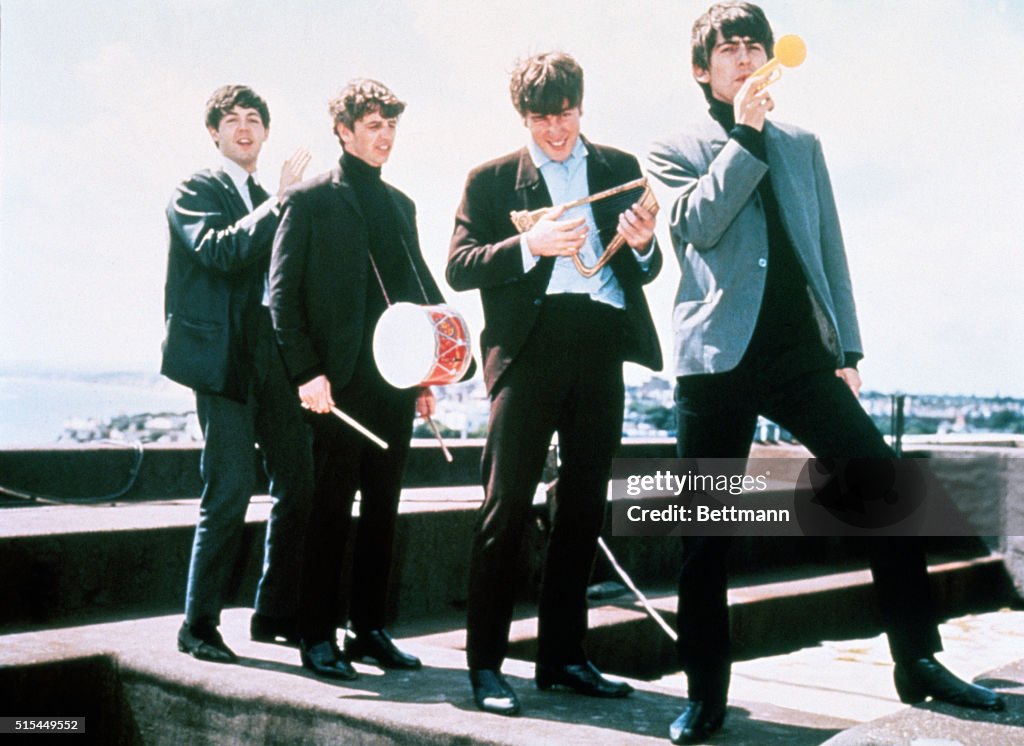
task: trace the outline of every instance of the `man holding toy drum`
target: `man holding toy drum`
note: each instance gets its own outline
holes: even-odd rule
[[[373,334],[378,321],[394,303],[438,304],[444,301],[420,253],[413,201],[381,179],[381,168],[392,153],[399,117],[406,106],[386,86],[368,79],[351,81],[329,105],[333,128],[344,150],[338,167],[297,187],[287,195],[273,253],[271,272],[271,311],[282,354],[314,431],[315,488],[301,592],[299,632],[303,665],[317,675],[341,680],[357,677],[350,660],[370,658],[383,668],[418,669],[421,661],[397,648],[384,628],[397,508],[414,415],[433,415],[435,400],[429,385],[396,388],[383,378],[373,355]],[[351,592],[346,595],[351,631],[341,652],[336,639],[341,571],[356,490],[362,495],[354,549]]]

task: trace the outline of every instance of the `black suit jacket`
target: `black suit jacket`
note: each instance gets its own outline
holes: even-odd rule
[[[378,281],[369,266],[369,231],[355,191],[340,167],[301,184],[286,196],[280,225],[275,238],[270,274],[271,312],[278,340],[290,377],[298,385],[324,373],[337,393],[350,381],[364,335],[367,290]],[[390,299],[433,304],[445,302],[421,255],[415,220],[415,206],[411,199],[389,184],[384,184],[398,220],[398,233],[425,291],[426,297]]]
[[[553,205],[548,190],[526,147],[481,166],[469,173],[462,201],[457,212],[446,272],[447,280],[455,290],[480,289],[485,318],[481,341],[484,358],[484,375],[488,390],[493,391],[497,381],[521,349],[537,319],[554,265],[554,257],[544,257],[525,274],[523,270],[519,235],[509,216],[512,210],[531,210]],[[629,326],[624,358],[659,371],[662,365],[660,346],[642,286],[656,277],[663,263],[660,248],[656,243],[646,272],[626,246],[609,263],[623,289]],[[640,177],[642,173],[636,158],[623,151],[585,141],[589,189],[592,194]],[[601,214],[606,207],[599,201],[592,204],[598,226],[614,226],[601,234],[601,243],[606,246],[615,234],[616,216]]]
[[[267,271],[274,234],[278,224],[275,201],[267,201],[250,213],[229,176],[223,171],[202,170],[179,185],[166,210],[170,238],[165,293],[166,334],[163,349],[161,372],[171,379],[203,393],[222,395],[245,402],[251,370],[255,326],[263,292],[263,277]]]

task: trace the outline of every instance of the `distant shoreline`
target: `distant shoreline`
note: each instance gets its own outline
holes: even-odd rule
[[[70,422],[84,431],[91,427],[101,430],[103,423],[117,417],[142,418],[159,415],[187,416],[195,411],[194,393],[152,371],[79,371],[46,367],[35,372],[22,365],[0,367],[0,447],[55,445]],[[963,395],[907,394],[907,434],[963,432],[1024,433],[1024,398]],[[673,382],[663,376],[651,376],[643,384],[627,384],[626,435],[645,435],[656,431],[671,434]],[[471,422],[462,427],[479,429],[486,422],[487,397],[479,380],[438,391],[439,403],[453,418]],[[887,432],[892,394],[870,391],[862,393],[862,403],[883,432]]]

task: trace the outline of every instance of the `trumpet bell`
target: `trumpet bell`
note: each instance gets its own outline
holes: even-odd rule
[[[751,77],[766,75],[765,79],[758,87],[758,91],[775,82],[781,77],[781,70],[780,66],[793,67],[799,66],[805,60],[807,52],[806,46],[802,38],[796,35],[786,35],[779,38],[774,44],[774,55],[767,63],[756,70]]]
[[[796,67],[803,63],[806,58],[807,52],[806,44],[799,36],[790,34],[780,37],[775,44],[774,49],[774,54],[779,63],[786,67]]]

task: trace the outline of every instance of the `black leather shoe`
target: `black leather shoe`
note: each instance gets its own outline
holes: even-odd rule
[[[283,618],[257,613],[252,614],[250,625],[250,636],[252,641],[264,643],[276,643],[280,641],[287,645],[298,646],[299,639],[296,629],[295,619]]]
[[[725,703],[715,704],[698,700],[690,700],[682,713],[670,726],[669,735],[672,744],[702,743],[722,727],[726,714],[726,707]]]
[[[300,656],[303,667],[321,677],[343,680],[352,680],[357,678],[357,673],[350,663],[345,659],[334,640],[325,640],[313,643],[302,640],[300,644]]]
[[[555,686],[565,687],[587,696],[603,698],[623,698],[633,692],[633,688],[626,682],[610,680],[604,677],[591,662],[587,661],[581,664],[572,664],[561,666],[551,666],[537,663],[535,673],[535,681],[538,689],[548,690]]]
[[[903,703],[914,704],[924,701],[929,695],[932,699],[963,707],[993,711],[999,711],[1005,709],[1005,701],[1000,695],[988,688],[965,682],[957,677],[939,663],[932,656],[918,660],[897,662],[894,672],[894,681],[900,699]]]
[[[513,690],[499,671],[492,669],[470,669],[469,676],[476,706],[483,711],[499,715],[512,716],[518,714],[520,707],[519,702]]]
[[[238,659],[236,654],[226,645],[216,627],[205,625],[191,625],[184,621],[177,635],[178,650],[188,654],[200,660],[218,663],[236,663]]]
[[[422,668],[422,662],[416,657],[397,648],[389,634],[383,628],[368,631],[355,633],[345,639],[345,653],[351,659],[361,659],[372,658],[381,668],[415,670]]]

